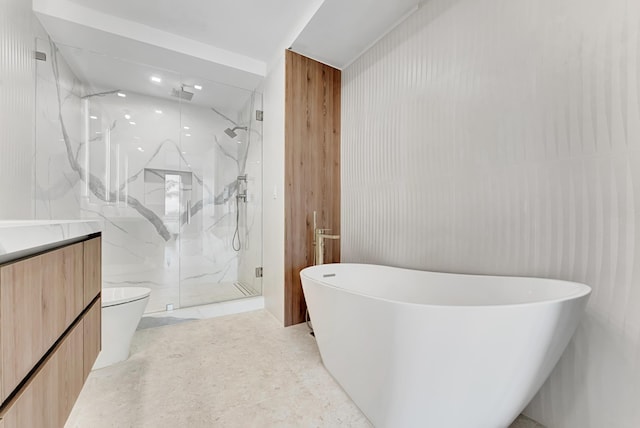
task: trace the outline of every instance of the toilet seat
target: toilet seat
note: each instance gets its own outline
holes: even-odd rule
[[[139,287],[125,287],[121,288],[103,288],[102,293],[102,301],[101,306],[104,308],[132,302],[143,299],[149,296],[151,291],[149,288]]]

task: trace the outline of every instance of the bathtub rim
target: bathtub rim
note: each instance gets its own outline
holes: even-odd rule
[[[299,274],[302,282],[302,276],[305,275],[308,280],[316,282],[330,288],[354,295],[395,304],[434,308],[461,308],[465,309],[476,308],[520,308],[524,307],[546,305],[588,298],[593,290],[589,285],[579,282],[550,278],[503,275],[477,274],[445,272],[439,271],[430,271],[378,264],[364,263],[329,263],[322,265],[314,265],[306,267],[300,270]],[[440,304],[408,302],[396,299],[392,299],[355,291],[345,288],[333,285],[320,279],[311,278],[308,274],[304,274],[305,270],[333,265],[346,265],[361,266],[384,267],[406,271],[434,273],[446,275],[450,275],[470,277],[485,277],[525,279],[533,279],[543,281],[549,281],[566,283],[576,285],[580,287],[580,291],[575,294],[560,298],[540,300],[541,301],[515,303],[497,304],[483,304],[479,305],[463,304],[451,305],[453,304]]]

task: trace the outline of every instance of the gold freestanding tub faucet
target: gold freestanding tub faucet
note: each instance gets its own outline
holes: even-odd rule
[[[336,240],[340,238],[340,235],[331,235],[327,233],[332,229],[327,229],[317,228],[317,212],[313,211],[314,239],[313,243],[314,247],[314,265],[324,264],[324,239],[331,239]]]

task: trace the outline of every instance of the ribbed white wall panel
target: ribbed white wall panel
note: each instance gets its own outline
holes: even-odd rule
[[[32,19],[31,2],[22,0],[1,0],[0,5],[0,219],[25,218],[33,218],[33,190],[34,172],[33,167],[34,149],[34,98],[35,90],[34,61],[35,39],[32,33]]]
[[[342,259],[347,262],[367,262],[439,271],[548,277],[585,282],[594,288],[585,319],[561,361],[526,413],[551,428],[640,427],[640,224],[640,2],[619,0],[430,0],[343,72],[342,185]]]

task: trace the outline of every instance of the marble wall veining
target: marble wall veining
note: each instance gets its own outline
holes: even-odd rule
[[[640,3],[626,0],[430,0],[343,71],[342,184],[342,261],[375,263],[438,271],[548,277],[584,282],[594,288],[583,321],[559,364],[525,413],[548,427],[579,428],[640,426],[640,407],[636,406],[640,385],[640,226]]]
[[[37,50],[45,54],[48,60],[35,62],[36,74],[35,142],[34,205],[36,219],[77,219],[81,217],[80,176],[73,170],[68,158],[69,152],[78,153],[83,148],[82,133],[82,118],[81,97],[85,87],[69,67],[45,32],[41,30],[35,40]]]

